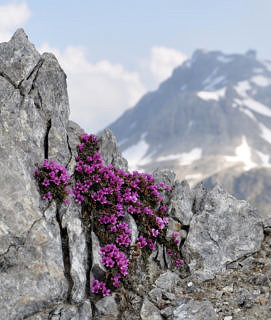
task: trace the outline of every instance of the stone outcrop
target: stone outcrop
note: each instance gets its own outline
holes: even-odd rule
[[[226,192],[219,186],[216,186],[208,192],[204,199],[202,210],[198,212],[194,215],[190,224],[190,229],[182,251],[189,265],[191,271],[198,273],[200,277],[213,278],[215,273],[226,270],[227,265],[245,256],[247,256],[259,250],[263,239],[263,217],[245,201],[237,200]]]
[[[156,181],[171,185],[172,191],[163,193],[170,215],[167,238],[171,238],[174,231],[179,233],[180,247],[185,263],[182,268],[169,270],[170,265],[164,247],[160,246],[146,261],[139,261],[129,282],[127,291],[100,299],[94,298],[90,293],[90,279],[92,274],[104,273],[105,269],[100,260],[98,239],[94,233],[88,233],[80,207],[72,202],[66,207],[42,201],[33,173],[36,165],[42,163],[44,158],[53,159],[65,165],[72,175],[74,168],[79,136],[83,131],[77,124],[69,120],[69,107],[65,74],[54,56],[48,53],[40,55],[28,39],[23,30],[19,29],[9,42],[0,44],[0,181],[1,185],[0,204],[0,319],[13,320],[29,319],[34,320],[141,319],[221,319],[233,317],[240,319],[257,319],[257,313],[265,320],[270,311],[271,254],[270,243],[271,234],[270,225],[247,202],[237,200],[218,187],[208,191],[200,185],[191,190],[186,181],[178,181],[173,170],[155,170],[154,175]],[[127,171],[127,162],[122,156],[118,148],[116,139],[110,130],[104,130],[99,137],[102,155],[106,164],[111,164]],[[132,242],[136,241],[138,230],[135,220],[127,214],[127,222],[132,230]]]

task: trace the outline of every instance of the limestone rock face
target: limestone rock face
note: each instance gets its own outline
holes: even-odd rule
[[[99,136],[100,152],[103,158],[103,161],[106,165],[111,164],[118,168],[122,170],[126,170],[127,172],[128,167],[128,163],[126,159],[124,158],[123,157],[117,145],[117,141],[115,137],[110,129],[105,129]]]
[[[0,184],[5,187],[1,189],[0,196],[0,306],[2,319],[21,319],[31,315],[54,303],[67,298],[69,285],[65,276],[62,250],[61,233],[56,217],[56,209],[51,208],[50,221],[46,220],[46,210],[40,200],[40,196],[33,175],[36,163],[40,163],[48,156],[66,165],[70,157],[67,141],[66,127],[68,122],[69,108],[66,86],[65,75],[54,56],[48,54],[40,55],[28,40],[24,32],[20,28],[9,42],[0,44]]]
[[[204,277],[211,277],[218,272],[225,271],[228,264],[254,252],[258,251],[264,238],[263,231],[263,218],[245,201],[237,200],[226,192],[221,187],[217,186],[208,192],[204,200],[203,209],[193,216],[187,238],[183,247],[182,252],[189,264],[190,269],[193,273],[195,272]]]
[[[180,270],[172,266],[164,243],[145,260],[138,260],[126,287],[108,297],[99,298],[90,294],[91,277],[102,280],[107,270],[101,262],[100,243],[81,207],[72,202],[66,207],[42,201],[34,175],[35,166],[42,163],[45,158],[53,159],[65,166],[72,175],[74,170],[80,134],[84,131],[77,124],[69,120],[69,107],[66,83],[66,76],[53,55],[48,53],[40,55],[29,41],[23,30],[19,29],[9,42],[0,44],[0,183],[2,187],[0,193],[0,319],[13,320],[58,320],[121,319],[126,320],[159,319],[217,319],[216,312],[224,312],[219,301],[213,309],[213,296],[209,294],[200,279],[212,278],[220,271],[225,272],[227,268],[250,267],[257,261],[258,278],[245,283],[249,287],[240,293],[239,305],[247,297],[259,295],[261,305],[266,301],[270,301],[270,285],[268,277],[270,264],[270,222],[263,223],[261,216],[252,209],[247,202],[237,200],[218,187],[208,191],[199,186],[191,190],[185,181],[179,183],[173,170],[157,170],[153,173],[157,183],[162,182],[171,186],[172,190],[162,192],[169,212],[168,241],[174,232],[179,232],[179,245],[186,265]],[[127,161],[122,157],[113,134],[110,130],[105,130],[99,135],[100,151],[106,165],[110,164],[127,171]],[[125,219],[132,231],[132,245],[136,242],[139,230],[136,220],[127,211]],[[249,282],[263,284],[261,290],[250,291]],[[244,257],[257,253],[262,243],[259,255],[249,260]],[[199,297],[205,297],[206,291],[208,297],[202,301],[197,301]],[[266,238],[263,243],[263,226]],[[252,298],[250,304],[259,300]],[[267,306],[263,314],[268,312]]]

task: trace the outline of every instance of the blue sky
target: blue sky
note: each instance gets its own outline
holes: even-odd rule
[[[135,1],[125,0],[103,0],[89,1],[53,0],[39,1],[35,0],[15,1],[0,0],[0,41],[7,41],[17,27],[23,26],[33,44],[41,51],[51,51],[55,53],[68,76],[68,86],[71,108],[71,117],[89,131],[98,131],[115,119],[127,108],[133,106],[144,93],[155,88],[171,74],[173,68],[182,63],[186,57],[190,57],[193,51],[198,48],[204,48],[208,50],[219,50],[229,53],[242,53],[251,48],[256,49],[260,58],[271,60],[270,32],[271,28],[271,0],[163,0],[139,0]]]

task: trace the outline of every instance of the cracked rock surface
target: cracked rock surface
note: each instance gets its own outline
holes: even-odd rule
[[[33,174],[35,163],[41,163],[45,157],[49,155],[53,158],[66,164],[69,156],[67,142],[61,138],[66,131],[69,113],[69,106],[64,73],[58,64],[56,58],[51,55],[40,55],[29,41],[23,30],[19,29],[9,42],[0,44],[0,182],[3,187],[0,194],[0,307],[2,319],[22,319],[41,310],[51,304],[66,299],[69,285],[64,273],[64,265],[62,257],[62,246],[60,230],[56,217],[56,211],[50,215],[50,221],[47,220]],[[28,81],[29,90],[22,90],[20,86],[24,81]],[[31,77],[34,72],[35,76]]]
[[[226,270],[227,265],[238,259],[256,252],[259,250],[263,239],[263,219],[255,209],[254,209],[245,201],[238,200],[226,192],[219,186],[216,186],[208,192],[204,200],[202,210],[198,212],[194,215],[190,224],[189,232],[183,247],[182,252],[188,263],[191,271],[198,274],[200,278],[207,280],[213,278],[215,273]]]
[[[9,42],[0,44],[0,182],[2,187],[0,193],[0,320],[92,320],[121,319],[125,320],[156,319],[199,319],[240,320],[271,319],[271,222],[266,220],[245,201],[238,201],[217,186],[211,190],[206,190],[200,185],[191,190],[185,181],[179,182],[174,172],[168,169],[156,170],[154,176],[157,182],[164,182],[172,187],[172,192],[163,192],[170,214],[167,238],[171,238],[174,231],[179,233],[179,246],[185,262],[181,269],[168,270],[170,263],[162,245],[146,260],[137,260],[133,274],[126,280],[127,292],[116,292],[110,297],[92,299],[90,292],[90,280],[92,275],[99,279],[106,271],[100,260],[99,240],[86,223],[80,207],[73,203],[66,207],[59,207],[53,202],[49,204],[42,201],[34,177],[35,164],[43,162],[44,158],[54,159],[67,167],[71,175],[74,169],[79,137],[83,130],[75,123],[69,120],[69,106],[65,74],[52,54],[39,54],[22,29],[18,29]],[[118,148],[116,139],[110,130],[104,130],[99,137],[101,153],[106,164],[111,164],[127,171],[127,162],[122,156]],[[132,242],[136,241],[138,230],[135,220],[127,214],[126,219],[132,230]]]

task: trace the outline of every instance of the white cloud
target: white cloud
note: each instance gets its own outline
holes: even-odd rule
[[[135,105],[135,104],[146,91],[140,80],[138,73],[126,71],[121,64],[113,64],[106,60],[95,63],[90,62],[86,56],[86,49],[83,47],[68,47],[62,52],[49,46],[48,44],[44,44],[40,50],[42,52],[53,52],[59,60],[60,64],[67,74],[68,91],[70,100],[71,112],[71,119],[79,123],[83,128],[89,132],[96,132],[115,120],[122,114],[124,110]]]
[[[152,74],[157,83],[159,83],[170,77],[174,68],[181,65],[187,58],[184,54],[174,49],[160,46],[154,46],[151,50],[151,58],[149,66]]]
[[[8,41],[11,37],[17,27],[21,27],[29,18],[31,14],[30,10],[27,5],[27,4],[23,2],[24,3],[17,3],[5,5],[0,6],[0,42]]]

